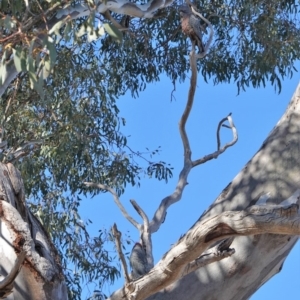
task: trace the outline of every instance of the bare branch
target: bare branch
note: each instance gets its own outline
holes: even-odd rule
[[[164,198],[161,202],[153,217],[152,221],[150,223],[150,232],[152,233],[156,232],[164,221],[166,216],[167,209],[173,204],[177,202],[181,199],[182,195],[184,189],[187,184],[187,178],[192,167],[191,154],[191,150],[188,137],[186,131],[185,126],[191,111],[193,105],[195,92],[196,88],[197,78],[197,68],[194,47],[193,45],[193,50],[190,55],[190,61],[191,69],[192,73],[190,81],[190,85],[187,102],[183,113],[179,122],[179,130],[183,145],[184,151],[184,164],[183,168],[180,173],[177,185],[174,192],[170,195]]]
[[[223,260],[224,259],[231,256],[235,253],[235,249],[231,249],[225,250],[221,252],[219,251],[218,246],[214,246],[216,247],[211,248],[200,256],[200,257],[196,259],[192,262],[186,265],[186,266],[182,272],[181,276],[183,277],[190,273],[195,271],[200,268],[212,263]]]
[[[221,128],[223,123],[226,121],[227,121],[227,117],[224,118],[219,122],[217,130],[217,150],[219,151],[221,146],[220,133]],[[232,113],[228,114],[231,115],[231,114]]]
[[[217,151],[216,151],[201,158],[192,162],[193,167],[204,163],[212,159],[215,159],[221,154],[228,148],[232,146],[237,142],[238,138],[238,136],[236,128],[234,124],[230,113],[227,117],[222,119],[219,123],[217,131]],[[220,135],[220,130],[222,126],[225,127],[232,129],[233,137],[232,141],[227,143],[221,148]],[[222,125],[227,119],[229,123],[229,126],[225,125]]]
[[[138,229],[140,228],[140,224],[133,219],[128,213],[120,201],[118,196],[116,192],[113,189],[106,185],[98,183],[88,182],[84,182],[84,186],[85,185],[88,187],[92,187],[100,189],[105,190],[111,193],[114,199],[114,201],[121,211],[124,217],[134,226]]]
[[[131,199],[130,201],[134,208],[141,217],[143,219],[144,223],[144,229],[148,228],[149,226],[149,222],[148,218],[146,214],[143,210],[137,203],[135,200]]]
[[[218,126],[217,134],[218,144],[218,150],[220,150],[220,132],[221,126],[228,128],[232,130],[233,138],[234,139],[230,142],[225,144],[223,148],[221,148],[225,150],[224,151],[229,147],[234,145],[237,142],[238,138],[237,131],[232,119],[231,115],[233,114],[231,112],[227,117],[220,121],[220,122]],[[225,124],[223,124],[227,119],[229,123],[229,126]]]
[[[153,233],[157,231],[162,223],[163,223],[166,217],[167,209],[173,204],[177,202],[181,199],[182,195],[184,189],[187,184],[187,177],[192,167],[188,166],[184,166],[179,176],[178,182],[176,186],[175,191],[170,195],[166,197],[162,200],[151,221],[150,222],[150,232]]]
[[[237,136],[237,132],[230,114],[225,118],[220,121],[217,132],[218,146],[218,150],[211,154],[207,155],[200,159],[193,161],[191,160],[191,156],[192,152],[189,143],[188,137],[185,128],[186,123],[192,108],[196,88],[197,78],[197,69],[195,53],[194,48],[190,55],[190,62],[191,66],[192,74],[190,81],[190,86],[187,103],[184,111],[179,123],[179,130],[181,137],[183,145],[184,151],[184,164],[183,168],[180,173],[178,182],[174,192],[170,195],[164,198],[161,202],[153,217],[152,221],[150,223],[150,229],[151,233],[156,232],[164,221],[168,207],[177,202],[181,199],[182,195],[184,189],[187,184],[187,179],[190,171],[194,167],[207,161],[218,157],[222,153],[229,147],[235,144],[238,138]],[[229,128],[231,128],[233,133],[233,140],[220,149],[220,142],[219,133],[221,126],[227,119],[229,123]]]
[[[4,294],[7,296],[11,293],[13,288],[13,284],[16,278],[19,273],[22,266],[23,262],[25,258],[26,252],[24,251],[22,251],[16,259],[13,267],[10,272],[5,278],[5,279],[0,282],[0,287],[1,295],[4,296]]]
[[[197,68],[195,56],[195,52],[193,50],[190,55],[190,61],[191,69],[192,73],[190,81],[190,86],[188,95],[188,99],[183,113],[181,118],[179,122],[179,130],[183,145],[184,151],[184,153],[185,163],[190,162],[191,158],[191,151],[187,134],[186,133],[185,126],[193,105],[197,81]]]
[[[236,236],[246,236],[269,233],[273,234],[292,235],[300,235],[300,215],[298,211],[299,206],[296,203],[288,206],[274,205],[260,205],[252,206],[243,211],[228,211],[205,220],[196,222],[194,226],[170,249],[149,273],[134,282],[135,287],[133,292],[130,295],[131,299],[140,300],[145,299],[151,295],[163,289],[180,278],[186,265],[195,260],[211,245],[217,241]],[[124,288],[114,293],[109,300],[121,299],[117,297],[131,291]]]
[[[143,221],[143,227],[140,231],[140,235],[142,240],[142,244],[145,248],[147,258],[147,262],[149,267],[149,271],[153,266],[154,262],[152,251],[152,243],[151,234],[149,226],[149,220],[147,216],[140,206],[139,206],[135,200],[131,199],[130,201],[133,206],[140,216],[142,217]]]
[[[171,92],[171,103],[173,98],[176,100],[175,95],[174,97],[174,93],[176,90],[176,81],[172,81],[173,86],[173,90]]]
[[[122,232],[118,231],[116,223],[115,222],[112,228],[112,233],[115,239],[115,242],[118,254],[121,261],[122,266],[124,274],[124,276],[126,284],[130,282],[131,281],[129,276],[126,261],[124,255],[122,251],[121,244],[121,233]]]

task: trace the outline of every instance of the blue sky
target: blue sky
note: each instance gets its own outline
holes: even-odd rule
[[[252,157],[280,118],[287,106],[299,82],[299,73],[295,73],[293,79],[287,79],[282,82],[282,92],[278,95],[270,85],[265,88],[255,89],[250,88],[237,96],[237,88],[234,83],[214,86],[211,82],[205,83],[199,74],[198,85],[193,110],[187,124],[187,128],[194,160],[217,149],[216,130],[219,121],[231,112],[240,137],[237,144],[230,148],[216,160],[211,161],[192,170],[188,179],[189,183],[185,190],[181,201],[172,206],[168,211],[166,220],[158,232],[153,235],[154,258],[156,263],[177,239],[188,230],[204,211],[216,198],[219,194]],[[164,78],[159,82],[148,86],[145,92],[141,93],[139,99],[134,99],[127,95],[117,101],[121,111],[120,115],[128,121],[122,131],[128,138],[128,144],[135,150],[146,151],[146,147],[153,150],[160,146],[162,150],[156,159],[170,163],[174,167],[173,178],[167,183],[153,179],[143,178],[141,182],[141,187],[128,187],[121,198],[123,204],[136,220],[141,221],[129,202],[130,198],[136,200],[151,218],[163,198],[173,192],[183,163],[183,151],[178,129],[178,123],[186,101],[189,84],[189,80],[182,84],[177,84],[174,94],[176,100],[171,101],[171,94],[173,87],[168,79]],[[297,243],[285,263],[282,271],[262,287],[251,299],[257,300],[264,299],[298,299],[300,292],[299,282],[300,268],[300,243]],[[124,219],[109,194],[102,194],[90,199],[85,200],[82,206],[81,216],[85,220],[89,218],[93,221],[91,229],[96,234],[99,229],[108,228],[115,222],[123,233],[129,233],[133,241],[138,240],[138,233],[132,225]],[[112,286],[107,286],[105,292],[109,294],[123,285],[124,281],[122,277]],[[223,128],[221,139],[225,142],[231,140],[231,134],[230,130]],[[300,62],[295,66],[300,71]]]

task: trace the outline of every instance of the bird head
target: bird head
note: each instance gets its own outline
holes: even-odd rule
[[[181,16],[187,15],[191,14],[191,10],[189,6],[186,4],[182,4],[184,5],[179,6],[179,11]]]

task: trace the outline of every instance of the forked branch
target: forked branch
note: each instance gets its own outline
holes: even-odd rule
[[[114,293],[109,299],[114,300],[120,299],[119,297],[129,292],[129,299],[142,300],[170,285],[181,277],[187,264],[197,259],[211,245],[218,241],[237,236],[246,236],[269,233],[273,234],[292,235],[300,235],[300,216],[297,203],[288,206],[274,205],[266,205],[252,206],[245,210],[241,211],[228,211],[212,217],[208,219],[198,221],[163,257],[150,272],[134,282],[135,287],[133,292],[128,291],[126,287]]]
[[[140,224],[131,217],[126,210],[122,204],[115,190],[106,185],[98,183],[88,182],[84,182],[84,185],[88,187],[91,187],[100,189],[105,190],[111,193],[113,197],[114,201],[121,211],[124,217],[134,226],[138,229],[140,229]]]
[[[191,169],[192,169],[191,150],[187,133],[185,127],[193,105],[196,88],[197,78],[197,67],[195,55],[194,50],[190,55],[190,62],[192,74],[191,73],[190,85],[187,102],[183,113],[179,122],[179,130],[183,146],[184,152],[184,164],[179,176],[179,178],[175,189],[173,193],[162,200],[152,219],[150,223],[150,232],[152,233],[156,232],[164,221],[166,217],[167,209],[173,204],[177,202],[181,199],[182,195],[184,189],[187,184],[187,178]]]
[[[183,191],[187,183],[188,176],[192,168],[196,166],[204,163],[211,159],[216,158],[228,148],[236,143],[238,138],[237,131],[232,119],[231,114],[221,120],[219,123],[217,131],[217,137],[218,147],[216,151],[197,160],[192,161],[191,157],[192,153],[185,127],[193,105],[196,88],[197,78],[197,64],[195,52],[193,51],[190,55],[190,62],[192,74],[190,81],[190,85],[187,102],[183,113],[179,123],[179,130],[184,150],[184,166],[180,173],[177,185],[173,193],[162,200],[150,223],[150,229],[151,233],[156,232],[164,221],[166,216],[167,210],[171,205],[177,202],[181,199]],[[221,148],[220,143],[220,130],[222,126],[230,128],[233,133],[233,140],[225,145]],[[229,126],[223,124],[226,120],[229,122]]]

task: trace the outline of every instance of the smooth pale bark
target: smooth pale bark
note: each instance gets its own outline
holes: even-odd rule
[[[13,285],[5,287],[0,290],[0,298],[7,292],[13,291],[6,299],[25,300],[66,300],[68,299],[66,286],[57,251],[40,223],[30,212],[25,205],[24,188],[22,180],[18,171],[12,164],[0,164],[0,280],[3,284],[3,281],[11,271],[20,252],[25,251],[25,259],[20,271],[17,275]]]
[[[260,149],[228,186],[223,191],[200,219],[203,220],[226,211],[242,210],[252,205],[263,202],[276,204],[289,203],[300,203],[299,199],[293,196],[300,187],[300,84],[299,84],[285,113],[265,141]],[[236,237],[230,248],[235,248],[236,252],[233,256],[199,269],[177,281],[164,290],[146,299],[149,300],[180,300],[184,299],[195,300],[207,300],[220,299],[222,294],[222,299],[238,300],[247,299],[269,279],[276,274],[281,271],[284,261],[297,240],[298,236],[289,236],[269,234],[261,235]]]
[[[134,300],[142,300],[163,288],[167,288],[173,282],[183,277],[187,271],[185,266],[199,257],[209,247],[216,242],[221,240],[228,241],[221,243],[222,247],[218,247],[219,251],[214,255],[218,256],[220,250],[222,254],[232,250],[227,249],[235,236],[247,236],[260,235],[265,233],[269,233],[284,235],[300,235],[300,220],[299,205],[293,204],[287,206],[277,205],[254,205],[243,211],[227,211],[204,220],[197,221],[191,229],[177,242],[149,272],[142,277],[125,285],[124,294],[128,294],[127,299]],[[120,294],[117,292],[111,296],[110,300],[117,300],[121,299]],[[297,190],[295,196],[300,198],[300,190]]]
[[[285,113],[263,144],[261,148],[229,185],[222,192],[216,200],[187,233],[162,259],[151,271],[142,278],[113,293],[110,299],[117,300],[121,299],[176,300],[188,299],[193,300],[227,299],[234,300],[247,299],[263,284],[282,269],[283,262],[298,239],[299,231],[299,212],[294,219],[293,213],[282,214],[281,226],[290,217],[290,228],[296,226],[296,230],[274,229],[248,232],[244,231],[237,231],[242,236],[237,236],[230,247],[235,249],[234,255],[220,261],[205,266],[185,276],[181,276],[183,267],[182,263],[186,264],[192,261],[206,249],[208,241],[217,240],[221,235],[228,236],[237,234],[230,223],[237,219],[234,211],[240,211],[241,217],[257,207],[266,209],[266,215],[272,205],[279,205],[300,204],[300,146],[299,142],[300,134],[300,85],[299,85]],[[215,231],[214,227],[205,228],[211,221],[223,216],[231,216],[217,225],[219,229]],[[263,222],[266,228],[272,223],[274,216],[268,215]],[[252,229],[252,223],[244,218],[245,228]],[[264,232],[269,232],[269,234],[258,234]],[[157,293],[149,297],[153,292]],[[189,239],[192,235],[194,240]]]

